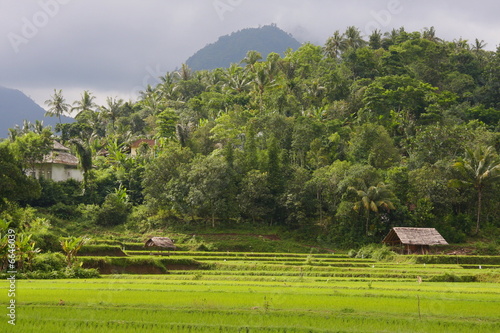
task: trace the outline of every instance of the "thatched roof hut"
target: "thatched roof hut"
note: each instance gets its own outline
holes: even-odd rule
[[[428,252],[430,246],[437,245],[448,245],[447,241],[443,238],[435,228],[416,228],[398,227],[394,227],[384,239],[382,242],[391,246],[400,245],[405,247],[405,252],[409,254],[412,253],[421,253],[423,254]]]
[[[161,249],[175,250],[177,248],[176,247],[171,239],[167,237],[153,237],[149,239],[145,242],[145,247],[155,247]]]

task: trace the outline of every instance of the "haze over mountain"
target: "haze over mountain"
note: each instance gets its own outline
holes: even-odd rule
[[[247,28],[221,37],[214,43],[208,45],[198,51],[185,62],[192,70],[210,70],[221,67],[225,68],[229,67],[232,63],[238,63],[244,58],[248,51],[253,50],[257,51],[262,54],[264,60],[269,53],[275,52],[281,55],[288,49],[297,49],[301,44],[291,35],[280,29],[275,25],[267,25],[257,28]]]
[[[59,120],[55,117],[44,117],[45,110],[22,92],[15,89],[11,89],[0,86],[0,138],[6,138],[8,135],[8,129],[13,128],[17,125],[22,126],[25,119],[33,123],[37,120],[42,121],[46,126],[50,125],[54,129]],[[62,117],[62,123],[72,121],[72,118],[66,117]]]

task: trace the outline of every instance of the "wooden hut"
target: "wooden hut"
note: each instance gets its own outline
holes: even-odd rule
[[[164,249],[170,250],[174,250],[177,248],[176,247],[171,239],[167,237],[152,237],[145,242],[145,247],[148,248],[155,248],[160,251]]]
[[[423,254],[427,254],[431,245],[448,245],[447,241],[443,238],[435,228],[418,228],[394,227],[384,239],[382,242],[391,246],[400,246],[403,248],[403,252],[409,254],[414,254],[418,253]]]

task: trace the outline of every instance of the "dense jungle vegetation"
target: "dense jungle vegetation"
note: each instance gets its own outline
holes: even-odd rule
[[[193,71],[185,64],[176,72],[165,73],[159,85],[146,87],[136,102],[109,97],[104,105],[96,105],[92,92],[84,91],[81,99],[70,104],[57,89],[47,102],[49,115],[56,116],[72,112],[75,123],[58,125],[55,131],[38,123],[10,130],[10,138],[0,143],[0,218],[23,231],[32,233],[38,244],[49,243],[53,234],[82,233],[97,227],[116,227],[142,232],[159,228],[225,228],[241,225],[252,227],[273,226],[294,232],[307,239],[337,247],[349,247],[366,242],[379,242],[392,226],[436,227],[449,242],[463,242],[469,237],[496,240],[500,235],[500,160],[498,154],[500,147],[500,49],[487,51],[483,40],[441,40],[433,28],[410,33],[401,28],[384,34],[377,30],[365,39],[358,28],[350,27],[344,32],[336,31],[323,46],[307,44],[281,55],[272,52],[266,59],[252,51],[238,64],[209,71]],[[53,138],[71,148],[80,159],[85,178],[82,183],[74,181],[58,182],[28,178],[24,174],[50,150]],[[140,138],[157,140],[155,146],[141,145],[136,156],[130,156],[130,144]]]

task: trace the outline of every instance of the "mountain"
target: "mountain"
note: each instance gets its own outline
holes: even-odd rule
[[[229,67],[231,63],[239,63],[246,55],[247,51],[254,50],[260,52],[264,60],[269,53],[275,52],[282,55],[288,48],[295,49],[299,48],[301,44],[289,34],[279,28],[275,25],[268,25],[258,28],[247,28],[219,38],[217,42],[208,45],[197,52],[185,62],[192,70],[209,70],[222,67],[225,68]]]
[[[13,128],[17,125],[22,126],[25,119],[33,123],[37,120],[43,121],[44,125],[51,125],[54,129],[59,120],[57,117],[44,117],[45,110],[22,92],[18,90],[6,88],[0,86],[0,138],[6,138],[8,135],[8,129]],[[70,122],[74,119],[67,117],[61,117],[63,123]]]

